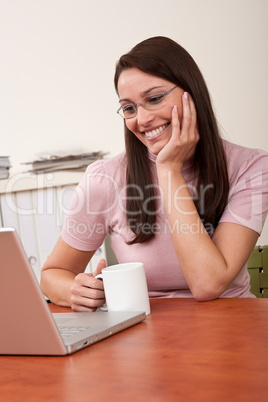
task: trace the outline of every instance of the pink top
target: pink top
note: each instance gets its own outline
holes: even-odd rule
[[[154,228],[155,236],[152,240],[144,244],[127,245],[126,242],[133,238],[133,233],[126,223],[125,207],[126,187],[125,179],[126,161],[125,154],[121,154],[114,158],[95,162],[88,167],[79,185],[72,200],[69,213],[62,232],[62,237],[65,242],[74,248],[86,251],[96,250],[102,244],[107,233],[111,235],[111,244],[119,263],[140,261],[144,263],[150,297],[193,297],[183,274],[174,249],[170,232],[172,230],[183,230],[183,226],[170,228],[165,215],[160,196],[158,200],[159,207],[156,223]],[[253,150],[223,141],[226,152],[230,184],[229,201],[219,222],[230,222],[240,224],[252,229],[260,234],[268,211],[268,153],[261,150]],[[223,293],[221,297],[255,297],[250,293],[249,276],[246,264],[228,289]],[[183,173],[192,194],[196,180],[193,176],[190,161],[183,166]],[[155,181],[157,184],[157,175],[154,155],[150,153],[150,159],[152,166]],[[146,199],[143,206],[146,207]],[[192,227],[193,232],[196,227]]]

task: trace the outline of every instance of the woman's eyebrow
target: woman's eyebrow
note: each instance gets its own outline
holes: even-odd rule
[[[141,93],[141,96],[142,98],[148,95],[151,91],[155,89],[164,88],[163,86],[154,86],[156,87],[152,87],[145,91]]]
[[[153,87],[152,87],[146,90],[140,94],[141,98],[143,98],[147,96],[151,91],[156,89],[165,88],[162,86],[155,86]],[[125,101],[129,101],[127,102],[133,103],[130,99],[126,98],[122,98],[124,99],[119,99],[119,103]]]

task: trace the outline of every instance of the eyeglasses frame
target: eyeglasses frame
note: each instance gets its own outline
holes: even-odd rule
[[[129,103],[134,106],[136,111],[135,115],[126,118],[124,115],[120,114],[120,112],[124,105],[121,105],[119,109],[117,110],[117,114],[118,114],[124,119],[128,119],[136,117],[138,109],[138,106],[142,106],[144,109],[149,110],[153,110],[153,108],[151,109],[147,109],[144,105],[143,103],[139,102],[137,103]],[[179,86],[177,85],[166,91],[162,94],[164,98],[165,97],[172,91]]]

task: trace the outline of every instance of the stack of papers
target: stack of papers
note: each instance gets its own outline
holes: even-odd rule
[[[42,156],[37,160],[29,162],[23,163],[25,165],[31,165],[31,167],[28,171],[35,173],[51,172],[63,170],[85,170],[87,166],[95,161],[104,158],[105,153],[99,151],[97,152],[82,153],[76,154],[71,154],[63,156],[61,155],[54,155]]]
[[[5,179],[9,177],[9,170],[11,166],[10,161],[8,156],[0,156],[0,179]]]

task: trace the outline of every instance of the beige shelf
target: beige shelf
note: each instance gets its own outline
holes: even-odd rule
[[[38,174],[34,174],[30,172],[24,173],[18,173],[11,176],[8,179],[0,180],[0,194],[18,192],[23,191],[34,190],[44,188],[56,187],[75,184],[79,183],[85,171],[60,171],[58,172],[53,172]]]

